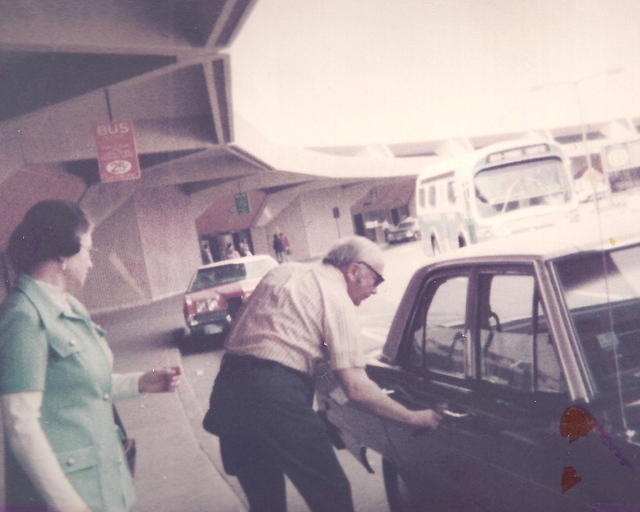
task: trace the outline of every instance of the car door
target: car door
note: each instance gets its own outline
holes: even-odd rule
[[[410,323],[404,334],[399,358],[400,368],[395,371],[371,368],[371,377],[388,391],[392,397],[410,408],[438,408],[446,411],[448,416],[434,432],[421,431],[393,421],[385,421],[385,428],[391,450],[387,457],[402,474],[406,483],[411,486],[417,502],[438,510],[451,508],[450,498],[454,493],[462,496],[471,494],[464,492],[465,482],[475,481],[482,476],[479,464],[469,463],[467,454],[477,441],[478,435],[471,430],[464,432],[454,428],[452,422],[463,423],[467,421],[468,401],[468,381],[472,376],[470,354],[472,305],[469,300],[472,268],[461,268],[431,274],[424,284],[416,302]]]
[[[405,333],[399,358],[406,377],[384,378],[381,373],[373,378],[393,391],[392,396],[412,408],[439,407],[445,416],[437,431],[418,434],[405,426],[391,421],[386,422],[387,435],[394,452],[391,456],[394,463],[409,479],[420,480],[421,499],[447,504],[448,499],[470,510],[567,510],[577,506],[569,492],[563,494],[561,484],[564,468],[564,446],[558,427],[561,414],[568,402],[564,380],[537,288],[532,265],[463,269],[433,275],[425,284],[410,326]]]
[[[478,493],[483,506],[490,510],[562,510],[583,509],[574,493],[563,492],[562,484],[570,481],[564,476],[567,465],[567,440],[561,436],[559,426],[563,411],[570,405],[566,384],[532,266],[501,266],[496,268],[479,268],[475,276],[474,354],[476,377],[470,387],[474,396],[469,412],[474,430],[482,430],[484,434],[471,453],[484,462],[485,476],[483,493]]]

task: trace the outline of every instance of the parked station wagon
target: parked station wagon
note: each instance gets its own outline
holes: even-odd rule
[[[197,269],[185,293],[183,311],[186,325],[192,334],[216,334],[224,332],[229,326],[241,306],[251,294],[260,280],[266,273],[277,265],[276,261],[268,255],[257,255],[222,261],[202,266]]]
[[[389,230],[387,234],[387,242],[390,244],[408,241],[413,241],[420,240],[421,236],[420,228],[417,219],[410,217],[408,217]]]
[[[461,249],[454,255],[435,260],[414,274],[396,313],[380,357],[367,366],[368,375],[393,398],[411,408],[436,408],[444,417],[437,431],[421,431],[374,415],[346,400],[329,387],[319,390],[319,405],[340,445],[346,446],[368,468],[367,448],[382,453],[384,481],[391,510],[567,511],[572,510],[630,511],[640,509],[640,353],[640,236],[615,233],[614,228],[603,228],[603,239],[594,223],[589,233],[549,230]]]

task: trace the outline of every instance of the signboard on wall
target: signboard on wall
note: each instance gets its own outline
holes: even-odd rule
[[[250,207],[249,198],[245,192],[235,194],[235,203],[236,213],[240,215],[244,214],[248,214],[251,212]]]
[[[140,179],[141,173],[134,138],[132,121],[116,121],[105,123],[96,123],[94,132],[101,180],[104,183]]]

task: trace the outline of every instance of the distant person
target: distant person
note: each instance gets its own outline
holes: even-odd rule
[[[230,259],[239,258],[240,256],[239,252],[238,252],[233,244],[234,243],[227,243],[225,251],[225,255],[226,259]]]
[[[225,344],[227,350],[211,394],[210,407],[203,421],[204,428],[218,436],[225,472],[237,476],[249,502],[251,512],[286,512],[285,475],[289,477],[313,512],[353,512],[350,485],[337,459],[325,425],[313,409],[314,385],[329,385],[347,399],[384,417],[421,428],[435,429],[442,417],[433,410],[410,410],[388,396],[366,375],[364,353],[359,341],[355,307],[372,295],[383,280],[383,255],[377,245],[364,237],[349,237],[338,242],[318,264],[289,263],[280,265],[266,274],[245,305],[230,333]]]
[[[240,256],[244,257],[247,256],[251,256],[252,254],[249,248],[249,246],[246,240],[242,240],[239,245],[239,250]]]
[[[210,249],[209,242],[205,240],[200,241],[201,249],[201,255],[203,264],[208,264],[213,262],[213,257]]]
[[[112,374],[113,357],[100,327],[93,323],[85,307],[67,291],[72,286],[82,286],[91,267],[92,226],[76,203],[49,199],[33,206],[11,235],[7,252],[15,269],[20,273],[14,288],[0,307],[0,411],[6,440],[5,465],[6,511],[121,512],[130,510],[134,500],[134,488],[115,423],[112,403],[114,399],[136,396],[142,393],[174,391],[179,383],[180,367],[163,367],[146,373]]]
[[[291,254],[290,242],[286,234],[280,232],[279,235],[282,241],[283,251],[283,257],[284,261],[288,261]]]
[[[273,236],[273,242],[272,244],[278,263],[283,263],[285,260],[285,249],[280,233],[275,233]]]

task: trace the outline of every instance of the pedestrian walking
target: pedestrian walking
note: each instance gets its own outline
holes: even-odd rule
[[[233,244],[234,243],[229,242],[226,246],[225,251],[225,255],[226,259],[231,259],[240,257],[239,253],[235,248]]]
[[[101,328],[93,323],[85,307],[67,292],[71,286],[82,286],[92,265],[92,226],[76,203],[49,199],[33,206],[11,235],[7,251],[13,265],[20,274],[14,288],[0,307],[0,410],[8,449],[5,453],[6,505],[8,511],[123,512],[131,509],[134,499],[134,488],[114,418],[113,399],[137,396],[141,393],[174,391],[179,383],[180,367],[165,367],[143,373],[112,374],[112,356]]]
[[[282,242],[283,250],[283,257],[284,261],[289,261],[289,257],[291,254],[290,242],[289,239],[286,234],[280,232],[279,235]]]
[[[243,239],[240,243],[239,246],[239,252],[241,257],[251,256],[252,254],[249,248],[247,241]]]
[[[213,262],[213,259],[210,248],[209,243],[207,240],[202,240],[200,243],[201,249],[201,253],[202,261],[204,264],[208,264]]]
[[[285,249],[280,233],[276,232],[273,236],[273,242],[272,244],[278,263],[283,263],[285,260]]]
[[[226,472],[237,477],[248,499],[251,512],[282,512],[286,511],[285,474],[289,477],[313,512],[352,512],[353,508],[350,485],[336,457],[325,425],[313,409],[314,386],[320,383],[333,386],[348,399],[383,416],[419,427],[436,428],[441,418],[434,410],[409,410],[385,394],[366,374],[363,350],[359,343],[355,307],[375,293],[383,278],[383,256],[378,246],[364,237],[351,237],[339,241],[318,264],[289,263],[278,266],[263,278],[244,307],[225,343],[226,352],[212,391],[209,409],[203,421],[204,428],[219,436],[221,454]]]

